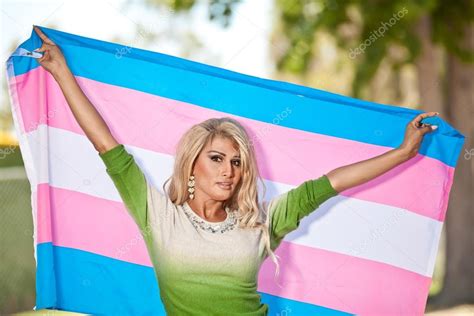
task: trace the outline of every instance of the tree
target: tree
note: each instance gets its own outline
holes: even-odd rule
[[[444,109],[447,116],[454,125],[466,134],[465,149],[456,169],[454,189],[452,193],[449,206],[450,210],[447,214],[446,224],[447,240],[447,261],[444,285],[439,296],[435,298],[434,303],[441,305],[451,305],[464,302],[474,302],[474,234],[473,230],[474,224],[474,201],[472,197],[474,176],[474,131],[473,127],[474,117],[474,70],[472,66],[467,65],[457,56],[453,53],[449,53],[447,57],[447,72],[446,76],[447,88],[447,97]],[[474,51],[474,26],[466,26],[461,44]]]

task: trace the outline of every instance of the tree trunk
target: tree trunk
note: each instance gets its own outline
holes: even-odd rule
[[[462,303],[474,303],[474,201],[473,197],[474,161],[474,66],[464,63],[451,53],[447,55],[447,115],[445,119],[466,137],[464,147],[458,161],[449,202],[449,208],[446,219],[446,269],[442,291],[433,301],[434,305],[450,306]],[[466,30],[463,42],[464,47],[474,51],[474,28],[471,24]]]
[[[421,52],[415,63],[416,65],[418,76],[418,83],[419,99],[421,104],[420,108],[424,111],[436,111],[440,113],[440,116],[445,117],[446,113],[444,108],[442,82],[441,70],[442,62],[442,49],[433,43],[431,36],[432,27],[431,24],[431,19],[429,15],[424,15],[420,20],[415,27],[415,31],[421,43]]]

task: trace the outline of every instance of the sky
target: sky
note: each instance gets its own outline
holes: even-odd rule
[[[5,63],[12,50],[11,46],[13,42],[16,46],[30,37],[33,24],[43,26],[54,25],[57,30],[106,41],[112,41],[117,38],[126,45],[181,57],[250,75],[269,79],[274,67],[269,56],[271,48],[270,39],[273,11],[272,0],[244,1],[237,5],[232,24],[227,30],[216,23],[210,22],[207,17],[207,1],[199,1],[190,15],[181,16],[167,10],[152,10],[142,4],[146,1],[102,0],[63,1],[56,0],[22,1],[0,0],[1,44],[2,73],[1,80],[5,80]],[[202,45],[195,54],[183,56],[182,48],[184,43],[176,33],[177,30],[192,30]],[[137,36],[136,29],[137,24],[142,24],[144,32],[164,34],[151,43],[147,43],[141,36]]]
[[[5,62],[10,52],[8,47],[12,41],[23,41],[30,36],[32,24],[47,26],[48,22],[56,25],[59,30],[80,35],[108,41],[117,36],[128,39],[137,47],[148,49],[174,55],[179,53],[174,47],[180,44],[176,42],[168,41],[151,46],[142,47],[145,43],[136,38],[135,31],[136,24],[141,23],[145,26],[145,30],[156,31],[165,31],[176,15],[165,10],[151,10],[140,4],[146,1],[135,1],[127,7],[122,6],[127,2],[120,0],[87,0],[79,1],[65,0],[21,1],[3,0],[1,5],[2,61]],[[222,56],[212,65],[259,76],[267,76],[270,66],[267,56],[269,43],[268,38],[270,32],[272,11],[271,0],[260,0],[258,1],[243,1],[237,8],[232,25],[229,29],[224,29],[217,24],[209,22],[207,18],[207,1],[198,1],[199,5],[194,9],[191,16],[184,17],[178,25],[192,29],[203,43],[203,51],[212,54]],[[171,31],[168,35],[172,38]]]

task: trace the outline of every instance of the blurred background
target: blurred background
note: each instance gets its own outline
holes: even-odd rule
[[[474,186],[474,123],[474,0],[419,0],[415,1],[355,0],[204,0],[102,0],[62,1],[58,0],[22,1],[5,0],[1,2],[1,51],[2,59],[0,121],[0,314],[9,314],[31,310],[35,305],[35,268],[30,189],[13,125],[6,83],[5,62],[16,47],[30,36],[34,24],[80,35],[177,56],[258,77],[286,81],[375,102],[427,111],[438,111],[445,120],[467,137],[457,165],[437,260],[426,311],[426,315],[474,315]]]

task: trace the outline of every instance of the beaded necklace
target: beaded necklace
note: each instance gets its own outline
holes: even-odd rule
[[[233,230],[237,222],[235,211],[230,211],[228,207],[225,208],[227,215],[226,219],[221,222],[212,223],[204,220],[193,211],[186,201],[183,205],[184,212],[190,220],[194,227],[206,231],[213,233],[217,233],[218,232],[223,233],[226,231]]]

